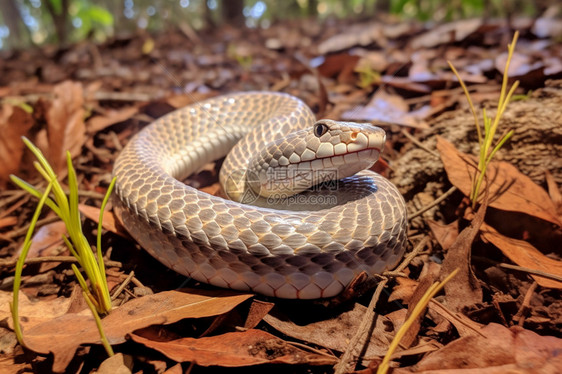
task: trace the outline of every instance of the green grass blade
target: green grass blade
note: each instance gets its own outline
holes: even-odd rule
[[[44,195],[33,186],[26,182],[20,178],[14,175],[10,175],[10,179],[15,185],[29,193],[33,196],[39,199]],[[47,197],[45,204],[46,205],[61,218],[60,211],[56,205],[54,201]]]
[[[479,145],[482,146],[483,141],[477,113],[475,107],[472,102],[470,94],[465,84],[460,75],[456,69],[449,60],[447,62],[449,66],[457,78],[463,90],[469,104],[469,106],[473,115],[477,131]]]
[[[33,216],[25,238],[22,252],[20,255],[16,264],[13,289],[13,299],[10,307],[14,324],[14,329],[18,342],[25,347],[22,330],[19,321],[19,292],[21,284],[21,275],[26,257],[32,242],[31,238],[43,207],[44,206],[52,187],[52,183],[49,183],[37,206]]]

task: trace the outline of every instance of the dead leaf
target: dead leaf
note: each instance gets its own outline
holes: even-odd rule
[[[392,95],[387,93],[383,90],[379,90],[372,98],[368,104],[362,107],[358,106],[353,109],[342,114],[342,119],[354,121],[368,121],[376,123],[378,122],[403,125],[418,128],[427,128],[427,124],[423,121],[409,113],[409,107],[403,98],[397,95]]]
[[[360,324],[363,318],[366,308],[365,306],[356,303],[353,309],[339,314],[333,318],[305,324],[304,325],[293,322],[285,316],[271,313],[264,317],[264,321],[279,331],[288,336],[322,346],[337,351],[342,352],[347,349],[348,342],[352,339]],[[386,353],[389,343],[394,336],[392,322],[385,317],[379,315],[376,319],[376,324],[373,330],[363,336],[358,342],[358,346],[365,347],[370,332],[370,339],[364,353],[365,357],[382,356]]]
[[[176,291],[168,291],[135,299],[114,310],[101,321],[110,344],[119,344],[125,342],[125,335],[142,328],[157,324],[170,324],[186,318],[199,318],[219,315],[229,311],[239,304],[253,296],[252,294],[242,294],[225,290],[214,291],[196,290],[184,290],[184,292]],[[66,314],[33,327],[24,332],[24,339],[28,347],[35,352],[45,354],[54,353],[53,371],[63,371],[73,357],[77,348],[83,344],[99,344],[101,340],[92,315]]]
[[[558,216],[562,216],[562,195],[552,174],[548,171],[546,171],[545,174],[548,190],[549,195],[555,206]]]
[[[264,364],[283,364],[332,365],[337,362],[337,358],[303,351],[290,345],[285,341],[262,330],[251,329],[243,332],[231,332],[216,336],[197,338],[184,338],[168,341],[158,341],[149,339],[135,333],[130,336],[136,342],[157,350],[171,359],[178,362],[190,362],[202,366],[240,367]]]
[[[359,60],[359,56],[353,56],[347,53],[342,53],[338,54],[335,54],[322,57],[323,63],[318,67],[318,71],[321,76],[328,77],[337,77],[337,80],[341,83],[349,82],[350,83],[355,82],[357,78],[355,76],[354,72],[356,65]]]
[[[85,126],[84,121],[85,111],[83,107],[84,101],[82,84],[77,82],[65,81],[55,86],[53,90],[54,98],[46,114],[49,149],[49,159],[54,170],[57,174],[66,169],[66,151],[69,151],[72,157],[78,156],[85,141]]]
[[[538,17],[533,23],[532,29],[531,29],[534,34],[540,38],[559,37],[562,33],[562,25],[556,17]]]
[[[62,297],[49,300],[41,300],[32,302],[24,293],[20,292],[19,303],[20,324],[23,326],[25,339],[25,332],[34,326],[54,319],[65,314],[69,309],[71,299]],[[13,292],[0,291],[0,321],[7,319],[9,327],[13,329],[13,321],[9,306],[13,299]]]
[[[370,23],[366,24],[357,24],[350,27],[346,32],[337,34],[322,42],[318,46],[318,51],[320,55],[327,54],[331,52],[341,51],[358,45],[361,46],[365,46],[377,41],[379,45],[386,42],[386,38],[383,32],[383,27],[377,23]]]
[[[167,97],[164,101],[168,104],[177,109],[181,108],[186,106],[215,96],[213,93],[191,92],[188,94],[182,94],[174,95]]]
[[[433,234],[441,246],[445,251],[449,249],[458,237],[458,220],[456,220],[447,225],[443,225],[435,221],[427,219],[426,221],[430,228]]]
[[[37,257],[54,256],[58,255],[66,249],[62,237],[67,231],[64,222],[60,221],[57,221],[40,227],[35,233],[32,238],[32,243],[29,249],[27,256],[29,258]],[[56,267],[61,263],[58,262],[45,262],[40,265],[39,273],[45,272]],[[20,249],[15,256],[15,257],[19,256],[21,249]]]
[[[411,315],[415,308],[422,298],[427,290],[432,286],[439,274],[440,266],[434,263],[430,263],[424,267],[425,273],[421,276],[418,284],[413,294],[408,303],[408,311],[405,318],[408,319]],[[409,349],[416,340],[418,336],[419,330],[421,327],[421,323],[426,313],[427,307],[421,312],[420,312],[406,333],[400,341],[400,344]]]
[[[102,227],[107,230],[120,236],[126,238],[130,238],[130,237],[127,231],[115,217],[114,213],[106,210],[103,215]],[[83,204],[79,204],[79,210],[84,216],[97,223],[99,223],[100,208],[90,206]]]
[[[7,104],[3,104],[0,108],[0,135],[0,186],[4,186],[8,180],[10,174],[18,171],[25,146],[21,139],[22,136],[26,135],[33,124],[33,120],[31,115],[21,108]]]
[[[182,368],[181,364],[178,363],[167,370],[162,374],[183,374],[184,372]]]
[[[475,19],[460,20],[444,24],[433,28],[429,31],[420,35],[420,36],[413,38],[410,43],[411,47],[415,50],[434,47],[443,44],[456,42],[464,40],[468,36],[476,31],[481,26],[483,22],[481,18],[473,18]]]
[[[123,353],[119,352],[103,361],[96,372],[98,374],[126,374],[132,372],[133,364],[133,360],[132,356],[128,355],[124,355]]]
[[[3,355],[0,358],[0,371],[4,374],[19,374],[27,372],[33,372],[31,364],[27,362],[21,362],[15,360],[13,356],[7,356]]]
[[[0,229],[2,228],[9,227],[13,226],[17,224],[17,217],[13,216],[10,216],[6,217],[0,218]]]
[[[483,239],[490,242],[499,249],[507,257],[517,265],[555,275],[562,277],[562,262],[549,258],[543,254],[528,242],[507,237],[499,233],[491,226],[483,224],[481,230],[481,235]],[[544,287],[562,289],[562,283],[551,279],[532,274],[529,275],[541,286]]]
[[[248,329],[252,329],[256,327],[271,310],[275,304],[259,300],[253,300],[249,310],[248,315],[244,324],[244,328]]]
[[[388,300],[389,302],[397,300],[402,300],[407,305],[419,283],[418,281],[405,277],[396,277],[397,285],[393,287],[392,293],[390,295]]]
[[[471,267],[471,256],[472,244],[482,225],[487,207],[486,202],[477,211],[470,225],[461,231],[457,238],[445,255],[440,275],[441,280],[458,268],[459,273],[444,286],[446,294],[445,304],[455,312],[460,311],[466,306],[473,305],[482,301],[483,293],[480,285]]]
[[[429,354],[415,366],[416,372],[430,371],[434,373],[508,373],[557,373],[562,364],[562,357],[559,353],[562,349],[562,339],[550,336],[541,336],[531,331],[518,327],[507,328],[495,323],[491,323],[480,330],[484,336],[475,335],[459,338],[438,351]],[[405,368],[394,372],[403,374],[412,372]],[[481,369],[471,371],[468,369]]]
[[[556,212],[556,207],[544,189],[534,183],[531,179],[520,172],[512,165],[506,162],[491,162],[486,173],[489,185],[489,206],[502,210],[524,213],[545,220],[562,227],[562,223]],[[471,182],[475,172],[476,158],[460,152],[449,142],[438,135],[437,140],[437,146],[450,182],[462,191],[467,197],[470,193]],[[487,188],[486,179],[482,184],[481,192]]]
[[[132,106],[118,109],[111,109],[106,111],[101,115],[96,116],[89,119],[86,123],[86,127],[89,134],[94,134],[110,126],[118,123],[123,122],[130,118],[138,112],[138,107]]]
[[[482,325],[478,323],[473,321],[463,314],[461,313],[455,313],[446,308],[446,307],[434,299],[431,299],[428,305],[430,310],[435,312],[445,319],[454,326],[461,337],[466,336],[477,335],[482,327]]]

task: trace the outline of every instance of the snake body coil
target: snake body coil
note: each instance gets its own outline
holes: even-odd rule
[[[210,195],[178,181],[195,172],[205,164],[225,156],[234,147],[224,162],[220,177],[222,185],[242,202],[249,191],[266,187],[261,178],[270,167],[264,159],[263,142],[281,147],[274,152],[272,164],[282,166],[285,172],[302,170],[292,162],[327,165],[340,172],[355,168],[341,163],[349,160],[360,161],[366,152],[378,153],[384,142],[384,132],[376,127],[377,133],[364,135],[361,130],[334,122],[333,128],[342,128],[345,133],[323,127],[332,124],[329,120],[315,128],[314,116],[306,105],[292,96],[276,93],[253,92],[218,97],[177,110],[153,122],[134,137],[121,153],[115,164],[116,190],[124,224],[131,235],[152,255],[169,268],[200,281],[222,287],[256,292],[276,297],[310,299],[334,296],[339,293],[360,273],[377,274],[395,266],[402,257],[405,248],[407,221],[404,200],[395,187],[388,180],[371,171],[363,171],[345,179],[337,189],[325,188],[320,191],[307,191],[297,196],[312,203],[304,206],[296,199],[297,210],[288,210],[282,203],[273,209],[266,198],[252,195],[259,207]],[[296,145],[292,151],[281,140],[285,135],[303,129],[316,132],[316,137],[307,134],[313,145]],[[243,175],[249,161],[261,168],[253,184]],[[374,140],[382,142],[379,148],[360,149],[355,142],[361,140],[367,145]],[[336,198],[323,206],[320,199]],[[337,155],[343,149],[344,155]]]

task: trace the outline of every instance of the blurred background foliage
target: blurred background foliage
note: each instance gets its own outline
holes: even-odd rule
[[[470,17],[510,17],[514,15],[537,16],[554,1],[552,0],[326,0],[134,0],[0,0],[0,49],[20,49],[32,46],[54,43],[64,44],[87,39],[100,42],[109,37],[130,34],[138,30],[159,31],[166,27],[186,25],[196,30],[217,26],[226,23],[236,27],[264,28],[281,19],[307,17],[322,20],[332,17],[363,18],[391,15],[400,20],[416,19],[422,21],[441,22]]]

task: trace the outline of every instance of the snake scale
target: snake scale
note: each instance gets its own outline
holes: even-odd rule
[[[249,92],[217,97],[176,110],[156,120],[133,137],[120,154],[114,166],[117,196],[116,203],[121,209],[123,223],[134,239],[153,256],[169,268],[199,281],[221,287],[254,292],[281,298],[315,299],[336,296],[363,270],[372,276],[394,267],[403,256],[406,240],[407,220],[404,200],[394,185],[378,174],[367,170],[376,160],[384,145],[385,135],[382,129],[369,125],[324,120],[317,122],[311,110],[297,98],[283,93]],[[227,156],[218,177],[231,200],[203,192],[180,182],[209,162]],[[335,184],[326,182],[328,173],[340,181]],[[320,187],[311,187],[320,182]]]

